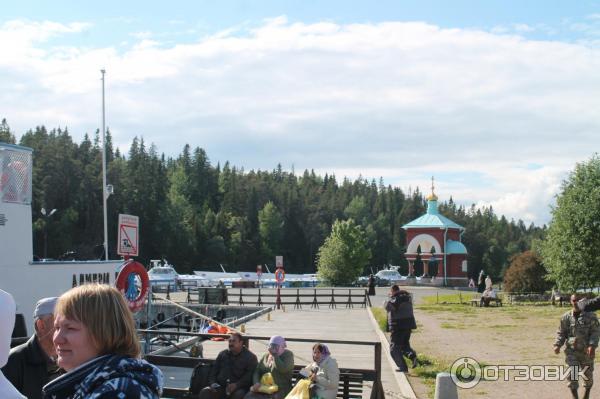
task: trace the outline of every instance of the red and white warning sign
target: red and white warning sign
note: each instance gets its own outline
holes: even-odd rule
[[[139,239],[138,235],[139,227],[139,218],[136,216],[123,214],[119,214],[118,242],[117,249],[117,254],[124,256],[139,256],[138,245]]]

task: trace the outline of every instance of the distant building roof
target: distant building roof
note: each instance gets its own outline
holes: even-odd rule
[[[404,229],[415,228],[452,228],[464,230],[464,228],[451,220],[439,214],[437,206],[437,197],[433,196],[429,196],[427,213],[403,226]]]

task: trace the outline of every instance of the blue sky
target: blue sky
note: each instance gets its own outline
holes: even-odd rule
[[[563,1],[555,0],[537,1],[495,0],[409,1],[389,0],[367,1],[338,0],[332,1],[300,0],[295,1],[275,0],[240,1],[126,1],[108,0],[100,2],[63,1],[31,1],[11,2],[3,5],[3,21],[22,19],[55,21],[65,23],[76,21],[87,21],[93,24],[84,37],[69,37],[67,42],[85,45],[100,46],[130,39],[130,35],[139,32],[152,32],[183,41],[195,41],[200,35],[209,34],[236,26],[254,27],[265,19],[285,15],[292,22],[312,23],[326,21],[344,24],[353,23],[375,23],[385,21],[424,21],[445,28],[469,28],[489,30],[499,27],[509,28],[522,25],[533,29],[519,32],[530,38],[550,40],[577,40],[587,35],[572,26],[576,24],[588,24],[593,16],[600,17],[600,0]]]
[[[384,182],[404,188],[428,187],[431,174],[436,176],[439,197],[463,204],[492,205],[497,213],[528,222],[548,223],[550,206],[563,180],[575,164],[590,158],[600,142],[600,1],[284,1],[76,2],[12,2],[4,4],[0,22],[0,117],[5,117],[17,136],[37,125],[68,127],[76,142],[96,129],[100,123],[99,68],[107,69],[107,122],[119,147],[126,152],[133,136],[141,136],[171,157],[179,154],[184,144],[205,148],[213,163],[229,161],[246,169],[273,169],[279,163],[298,172],[307,169],[349,177],[384,178]]]

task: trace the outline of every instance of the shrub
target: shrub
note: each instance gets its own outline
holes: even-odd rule
[[[540,258],[532,251],[526,251],[526,252],[516,255],[511,259],[511,263],[504,277],[504,291],[514,293],[542,293],[550,288],[549,283],[546,279],[547,272],[541,262]]]

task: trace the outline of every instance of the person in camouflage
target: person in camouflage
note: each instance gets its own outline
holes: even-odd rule
[[[578,399],[578,393],[579,381],[578,383],[579,370],[584,370],[584,384],[585,390],[584,399],[589,399],[591,390],[593,383],[593,367],[595,352],[600,336],[600,325],[595,313],[582,311],[578,306],[579,297],[575,294],[570,297],[572,309],[564,314],[561,318],[554,347],[554,352],[559,355],[561,346],[566,344],[565,349],[566,362],[568,366],[577,366],[580,368],[572,371],[570,380],[568,385],[573,398]]]

